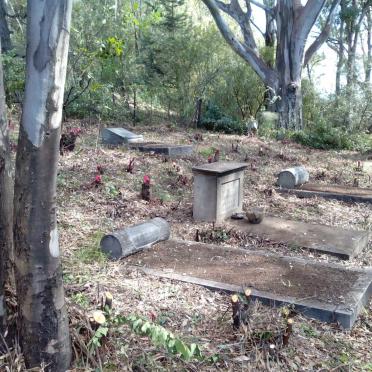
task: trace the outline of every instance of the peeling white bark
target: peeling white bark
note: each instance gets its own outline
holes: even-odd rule
[[[5,316],[6,312],[5,313],[4,300],[4,296],[0,296],[0,317],[1,317]]]
[[[47,352],[51,354],[52,354],[58,351],[58,340],[56,340],[52,339],[52,341],[51,339],[47,346],[46,351]],[[57,345],[57,349],[56,347]]]
[[[17,253],[15,269],[20,312],[20,339],[27,369],[36,367],[43,363],[48,364],[48,370],[55,372],[65,372],[70,367],[71,353],[67,310],[65,304],[56,219],[56,182],[58,159],[58,150],[66,69],[67,61],[72,0],[28,0],[27,63],[25,97],[17,153],[14,203],[15,207],[14,226],[15,249]]]
[[[0,130],[0,147],[5,148],[5,137],[3,133],[2,134],[2,130]]]
[[[62,108],[67,62],[67,53],[69,33],[68,34],[70,16],[66,17],[68,24],[63,24],[62,30],[59,25],[63,23],[65,14],[58,9],[52,13],[53,17],[50,20],[50,10],[46,5],[46,0],[42,0],[35,6],[32,1],[27,10],[29,14],[28,41],[27,54],[28,58],[27,65],[27,75],[25,91],[25,97],[22,118],[23,125],[30,141],[35,147],[40,147],[44,140],[45,132],[49,129],[55,129],[60,126],[62,118]],[[57,0],[47,0],[53,3],[50,8],[61,6]],[[71,2],[67,2],[67,13],[71,14]],[[47,113],[50,115],[47,123]],[[34,30],[39,30],[39,33],[35,33]],[[49,35],[44,35],[49,31]]]
[[[29,139],[34,146],[38,147],[41,145],[43,138],[43,132],[42,128],[45,122],[46,114],[46,103],[48,91],[49,78],[48,69],[45,69],[40,72],[36,70],[34,63],[27,61],[27,76],[25,90],[25,96],[22,117],[24,127]],[[40,42],[40,33],[34,33],[30,36],[31,30],[37,29],[42,20],[44,12],[44,7],[41,3],[39,6],[33,6],[29,5],[27,11],[29,15],[28,21],[29,23],[27,39],[28,40],[27,51],[27,56],[34,56]]]
[[[60,254],[59,249],[59,244],[58,231],[56,226],[50,233],[50,239],[49,248],[51,256],[55,258],[59,257]]]

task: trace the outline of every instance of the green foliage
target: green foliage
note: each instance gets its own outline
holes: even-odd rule
[[[88,308],[89,304],[89,300],[87,296],[83,293],[77,292],[79,293],[76,293],[71,296],[71,300],[75,303],[79,305],[84,308]],[[66,283],[66,280],[65,281]]]
[[[25,72],[25,64],[23,59],[17,56],[14,53],[10,52],[2,56],[4,69],[4,79],[6,99],[8,106],[16,102],[20,102],[22,98],[25,86],[25,82],[24,78]]]
[[[120,57],[123,55],[124,41],[120,40],[115,37],[109,37],[101,44],[100,53],[97,55],[101,58],[106,59],[114,57]]]
[[[211,147],[207,147],[209,148],[203,148],[199,150],[199,153],[206,158],[207,158],[215,153],[216,149],[217,148]]]
[[[104,182],[105,187],[105,191],[108,197],[112,198],[113,199],[117,198],[120,194],[120,190],[119,189],[116,185],[111,182]]]
[[[223,115],[219,107],[209,102],[207,105],[205,113],[202,120],[202,125],[205,129],[214,131],[221,132],[228,134],[243,134],[245,131],[245,126],[241,121],[235,120],[230,117]]]
[[[136,315],[131,315],[127,317],[121,317],[120,321],[130,326],[135,333],[140,335],[149,337],[154,345],[164,347],[170,354],[178,355],[183,359],[187,361],[194,360],[206,361],[214,363],[218,360],[218,356],[214,355],[208,358],[203,355],[199,346],[194,343],[188,344],[176,337],[172,333],[161,326],[144,319]]]
[[[100,326],[95,332],[95,333],[91,339],[88,344],[88,346],[90,350],[94,350],[100,347],[101,347],[101,341],[103,337],[107,336],[109,329],[107,326]]]
[[[303,324],[301,326],[301,330],[307,338],[308,337],[317,337],[318,335],[318,334],[314,328],[309,325]]]
[[[213,355],[207,358],[202,352],[200,346],[194,343],[188,344],[160,325],[154,323],[134,314],[127,316],[116,314],[110,309],[106,307],[105,310],[106,320],[106,324],[98,329],[95,333],[89,344],[95,347],[99,347],[101,338],[108,335],[109,327],[117,327],[126,324],[138,335],[148,337],[155,346],[160,347],[164,347],[169,353],[180,356],[183,360],[187,361],[196,360],[214,363],[218,360],[218,355]]]
[[[372,140],[371,136],[367,135],[351,133],[341,128],[333,127],[321,120],[319,123],[303,131],[295,132],[290,134],[290,138],[297,142],[310,147],[327,150],[332,149],[345,150],[358,150],[363,151],[372,148]]]

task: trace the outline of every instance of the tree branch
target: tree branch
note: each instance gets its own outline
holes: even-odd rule
[[[224,12],[236,21],[239,25],[243,35],[245,43],[247,44],[247,46],[257,51],[257,46],[255,41],[253,35],[250,25],[251,12],[251,8],[248,0],[247,3],[247,10],[246,14],[242,9],[238,1],[239,0],[231,0],[230,4],[227,4],[219,0],[215,0],[216,5]]]
[[[301,39],[305,42],[312,27],[315,23],[326,1],[327,0],[308,0],[305,6],[299,9],[299,15],[298,19],[296,23],[298,27],[296,27]]]
[[[258,7],[262,9],[266,12],[272,13],[274,12],[273,8],[270,8],[265,5],[260,3],[257,1],[253,0],[249,0],[249,2]]]
[[[368,9],[371,7],[370,1],[367,1],[364,5],[362,9],[362,11],[357,22],[355,26],[355,30],[354,39],[352,45],[352,49],[354,50],[356,49],[357,41],[359,34],[362,22],[367,13]]]
[[[266,64],[260,57],[254,49],[250,47],[246,44],[243,45],[236,37],[232,32],[230,28],[224,20],[221,15],[218,7],[215,0],[202,0],[208,8],[216,23],[222,35],[235,52],[243,58],[253,69],[265,84],[273,88],[276,88],[278,84],[278,78],[277,73]]]
[[[258,27],[252,19],[250,19],[250,21],[254,27],[258,30],[263,37],[265,37],[265,33]]]
[[[340,1],[341,0],[334,0],[332,3],[329,13],[324,26],[321,32],[318,36],[306,51],[305,53],[304,62],[304,66],[306,66],[309,62],[313,55],[315,54],[328,38],[331,30],[332,25],[336,12],[337,6],[339,5]]]

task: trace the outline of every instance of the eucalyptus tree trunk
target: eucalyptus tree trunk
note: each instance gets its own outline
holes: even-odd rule
[[[6,112],[5,94],[3,78],[3,70],[0,51],[0,334],[3,334],[6,329],[6,311],[4,291],[5,282],[9,280],[11,267],[10,258],[12,257],[13,239],[12,224],[13,226],[13,195],[12,172],[11,160],[8,133],[8,124]]]
[[[11,38],[11,33],[8,24],[7,19],[6,0],[0,0],[0,34],[2,50],[3,53],[8,51],[13,48],[12,47]]]
[[[27,10],[28,25],[27,23],[26,84],[16,164],[14,211],[15,269],[19,310],[19,319],[21,344],[27,368],[35,367],[45,363],[47,371],[66,371],[70,365],[71,349],[67,313],[64,296],[56,217],[56,181],[63,99],[66,73],[72,0],[29,0]]]
[[[298,130],[302,128],[302,106],[301,83],[302,66],[304,55],[304,44],[296,24],[296,8],[293,1],[284,0],[278,2],[277,16],[278,38],[276,54],[276,70],[279,72],[278,77],[278,87],[276,88],[277,94],[281,97],[277,101],[277,110],[279,113],[279,127],[281,128]]]

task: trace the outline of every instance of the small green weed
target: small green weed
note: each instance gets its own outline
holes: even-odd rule
[[[105,185],[105,191],[107,196],[112,198],[116,198],[120,195],[120,191],[114,184],[110,182],[106,182]]]
[[[315,329],[310,326],[306,325],[307,324],[302,324],[301,327],[301,329],[304,334],[305,335],[309,337],[317,337],[318,335],[318,334]]]
[[[88,346],[92,351],[96,349],[101,346],[101,339],[106,336],[107,336],[109,329],[107,326],[100,326],[95,332],[95,333],[90,341],[89,340]]]
[[[93,235],[76,253],[76,258],[82,263],[86,264],[97,263],[102,264],[106,262],[107,258],[105,254],[100,250],[100,241],[103,235],[103,232],[97,232],[93,234]]]
[[[339,362],[343,364],[349,364],[350,362],[350,358],[349,354],[345,353],[341,353],[338,357]]]
[[[203,148],[199,150],[199,154],[206,158],[208,158],[208,157],[213,155],[215,153],[216,149],[213,147],[209,147],[207,148]]]
[[[214,363],[218,360],[218,356],[214,355],[207,357],[203,355],[200,347],[196,343],[187,344],[175,336],[169,331],[160,325],[156,324],[136,315],[125,316],[113,313],[112,310],[106,307],[105,312],[107,320],[102,331],[97,334],[99,328],[91,341],[92,345],[99,347],[100,338],[107,335],[109,325],[110,326],[120,326],[126,324],[137,334],[141,336],[147,336],[155,346],[160,346],[165,348],[170,354],[178,355],[183,359],[187,361],[196,360]]]
[[[77,304],[83,308],[88,308],[89,304],[89,300],[87,296],[85,294],[81,293],[76,293],[72,295],[71,298],[72,301]]]

